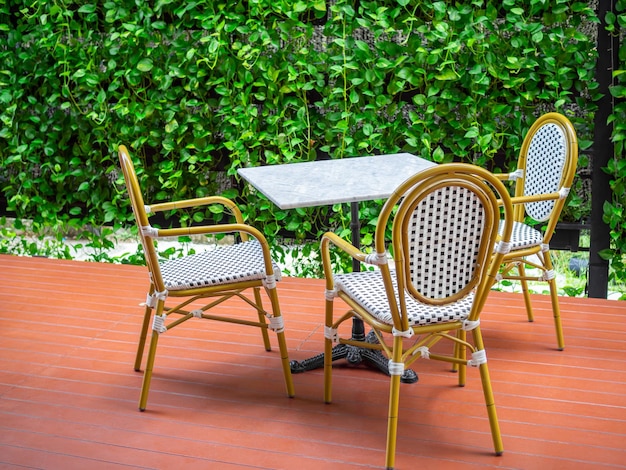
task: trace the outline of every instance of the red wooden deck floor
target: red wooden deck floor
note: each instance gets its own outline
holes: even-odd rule
[[[334,379],[334,404],[324,405],[322,370],[294,375],[296,398],[286,398],[277,352],[264,352],[258,330],[232,325],[193,321],[168,333],[161,339],[147,412],[136,410],[142,376],[132,368],[147,280],[144,267],[0,256],[0,468],[77,469],[153,468],[158,469],[376,469],[384,466],[388,378],[374,370],[337,363]],[[455,377],[444,363],[424,360],[416,362],[419,383],[402,386],[397,469],[507,468],[512,469],[555,469],[626,468],[626,361],[625,357],[626,303],[602,300],[562,298],[566,351],[556,351],[548,297],[536,296],[536,322],[526,322],[521,295],[492,292],[483,317],[483,328],[505,447],[504,456],[494,457],[477,371],[469,370],[467,387],[458,389]],[[279,286],[291,359],[302,360],[322,351],[323,283],[318,280],[287,278]]]

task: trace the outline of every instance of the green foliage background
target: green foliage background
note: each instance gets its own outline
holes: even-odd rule
[[[464,161],[503,171],[513,168],[524,133],[540,113],[555,110],[565,113],[575,124],[583,151],[592,145],[596,54],[593,32],[598,20],[586,2],[559,0],[460,0],[456,2],[421,0],[347,1],[302,0],[178,1],[169,0],[43,1],[0,0],[0,187],[9,212],[20,220],[32,219],[35,232],[48,229],[57,234],[88,228],[130,226],[132,216],[120,177],[115,150],[120,142],[129,146],[140,164],[140,178],[151,202],[220,193],[237,200],[249,221],[262,228],[272,243],[278,237],[316,239],[320,231],[330,228],[349,234],[348,207],[317,208],[281,211],[239,181],[236,171],[238,167],[405,151],[436,161]],[[380,204],[373,202],[361,205],[362,242],[369,245]],[[577,222],[588,216],[588,203],[574,190],[566,216]],[[220,219],[221,213],[187,213],[182,224]],[[90,236],[96,240],[103,232],[90,230]],[[583,152],[580,166],[588,165]]]

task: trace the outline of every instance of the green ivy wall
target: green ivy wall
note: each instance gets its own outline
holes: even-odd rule
[[[142,168],[140,176],[151,202],[221,193],[237,200],[249,221],[262,228],[271,241],[280,236],[314,240],[323,228],[349,232],[349,208],[340,206],[283,212],[253,193],[237,178],[237,167],[405,151],[436,161],[464,161],[503,171],[513,167],[524,132],[540,113],[556,110],[568,115],[575,124],[583,151],[591,145],[595,94],[595,14],[586,2],[557,0],[445,1],[202,0],[0,1],[0,184],[6,213],[34,221],[35,228],[52,227],[58,234],[72,228],[129,225],[131,215],[114,152],[120,142],[130,147]],[[566,217],[577,222],[588,216],[582,181],[570,199]],[[379,203],[363,204],[363,243],[370,243]],[[221,218],[220,213],[188,213],[183,224]],[[589,166],[584,151],[579,166]]]

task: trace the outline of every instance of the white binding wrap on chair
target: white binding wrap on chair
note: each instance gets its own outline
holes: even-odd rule
[[[559,198],[561,199],[565,199],[568,195],[570,191],[570,188],[569,188],[564,187],[559,190]]]
[[[477,367],[481,365],[482,364],[487,364],[487,359],[486,352],[483,348],[482,350],[478,350],[472,353],[472,359],[471,359],[467,361],[467,365],[473,367]]]
[[[377,265],[379,266],[388,264],[388,258],[385,252],[381,253],[373,253],[366,255],[365,259],[365,263],[373,265]]]
[[[155,292],[151,295],[152,294],[148,294],[146,300],[145,305],[151,308],[155,308],[156,306],[157,300],[161,300],[165,301],[168,295],[168,292],[169,291],[165,290],[161,292]]]
[[[542,278],[542,280],[547,281],[549,281],[555,279],[556,275],[555,271],[553,270],[547,270],[543,273]]]
[[[327,289],[325,291],[325,300],[329,301],[333,301],[336,296],[337,298],[337,293],[336,289],[331,290]]]
[[[402,331],[398,330],[394,327],[393,326],[392,331],[393,336],[398,336],[406,338],[411,338],[414,334],[414,330],[411,328],[405,331]]]
[[[276,317],[270,314],[267,314],[266,317],[268,318],[269,322],[268,328],[273,331],[277,333],[281,333],[284,332],[284,320],[282,316]]]
[[[463,320],[462,326],[462,330],[467,331],[471,331],[477,328],[480,324],[480,320],[472,321],[465,319],[467,320]]]
[[[419,353],[421,358],[426,359],[430,359],[430,352],[428,347],[426,346],[420,346],[413,352],[413,356]]]
[[[511,248],[511,243],[509,242],[499,241],[496,246],[495,251],[500,254],[507,254],[510,252]]]
[[[339,341],[338,330],[335,328],[330,327],[325,325],[324,330],[324,336],[325,338],[330,340],[334,343],[336,343]]]
[[[158,333],[161,334],[167,332],[167,328],[164,323],[167,316],[163,314],[164,315],[155,315],[153,319],[153,325],[152,329]]]
[[[149,225],[147,226],[142,226],[141,228],[141,232],[143,236],[146,236],[152,238],[158,238],[158,229],[155,228]]]
[[[147,214],[151,214],[152,212],[151,206],[147,205],[144,205],[144,209],[146,213]]]
[[[198,318],[202,318],[203,312],[204,314],[203,310],[199,309],[197,309],[190,312],[193,316],[193,317]]]
[[[549,244],[542,243],[540,246],[543,253],[545,253],[549,251]]]
[[[404,363],[400,363],[394,362],[390,360],[389,359],[388,366],[389,375],[394,376],[399,376],[403,375],[404,371]]]
[[[524,174],[524,170],[522,169],[518,169],[513,172],[509,173],[508,178],[508,180],[512,181],[521,178],[523,178]]]
[[[270,289],[275,289],[277,284],[276,280],[276,276],[273,274],[271,275],[265,276],[265,277],[262,281],[263,284],[265,288]]]

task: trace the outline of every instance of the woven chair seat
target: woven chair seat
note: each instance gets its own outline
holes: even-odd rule
[[[513,222],[513,224],[510,245],[512,250],[517,250],[541,245],[543,242],[544,235],[539,231],[526,224],[518,222]],[[502,228],[503,222],[501,219],[500,224],[500,228]]]
[[[343,291],[356,301],[369,313],[385,324],[393,325],[389,304],[380,271],[367,271],[363,272],[335,275],[334,279],[337,290]],[[469,315],[475,294],[471,293],[458,301],[447,305],[430,305],[421,303],[410,296],[405,297],[407,304],[407,318],[410,326],[421,326],[448,322],[465,320]],[[394,289],[397,293],[397,284],[395,272],[391,271],[391,276]]]
[[[262,247],[258,241],[252,240],[176,259],[169,260],[159,263],[165,287],[171,291],[220,285],[236,282],[265,279],[266,274],[263,259]],[[280,271],[278,266],[274,265],[275,280],[280,280]]]

